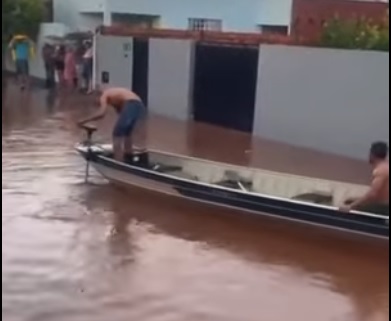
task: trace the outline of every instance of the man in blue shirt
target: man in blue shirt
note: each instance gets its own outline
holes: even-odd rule
[[[33,49],[34,51],[33,42],[27,36],[21,35],[14,36],[9,45],[12,53],[12,57],[15,63],[18,80],[22,90],[25,88],[28,83],[29,77],[29,60],[33,55]]]

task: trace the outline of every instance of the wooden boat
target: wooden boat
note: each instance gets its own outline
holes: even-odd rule
[[[285,174],[259,169],[236,166],[153,150],[131,157],[125,162],[119,162],[113,159],[112,146],[84,143],[76,146],[76,150],[102,175],[111,182],[145,189],[224,207],[237,209],[255,214],[304,223],[354,233],[371,236],[388,240],[389,236],[389,217],[376,214],[359,212],[345,213],[340,212],[338,208],[346,199],[353,198],[363,194],[367,190],[367,186],[356,185],[347,183]]]

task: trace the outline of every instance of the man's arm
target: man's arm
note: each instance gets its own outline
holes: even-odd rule
[[[103,118],[106,114],[109,106],[108,103],[107,95],[105,94],[103,94],[100,99],[100,109],[96,113],[91,116],[81,120],[77,123],[81,126],[89,122],[98,120]]]
[[[380,192],[386,182],[387,176],[383,171],[380,171],[375,173],[373,178],[372,183],[367,193],[362,196],[349,205],[345,210],[349,210],[348,211],[356,209],[358,207],[366,204],[372,200],[376,199]]]

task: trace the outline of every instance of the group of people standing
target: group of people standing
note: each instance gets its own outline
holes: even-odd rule
[[[86,41],[78,45],[65,45],[63,44],[55,46],[48,43],[45,43],[42,49],[42,56],[44,63],[46,75],[46,86],[49,88],[53,88],[56,83],[56,76],[58,81],[59,86],[73,89],[77,89],[85,91],[88,94],[92,93],[93,59],[93,51],[91,41]]]

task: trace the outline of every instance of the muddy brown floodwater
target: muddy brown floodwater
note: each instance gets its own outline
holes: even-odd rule
[[[73,124],[77,116],[89,110],[86,98],[69,95],[56,96],[41,90],[22,93],[11,85],[3,92],[2,123],[2,260],[2,314],[5,321],[384,321],[389,320],[389,291],[388,244],[350,238],[252,217],[242,217],[239,212],[234,213],[140,192],[114,189],[94,172],[91,185],[83,185],[84,163],[73,151],[72,147],[82,136]],[[315,175],[337,175],[336,165],[345,179],[366,180],[366,164],[335,158],[265,142],[252,142],[244,135],[230,133],[200,125],[183,125],[156,119],[150,123],[149,142],[156,147],[228,160],[238,163],[272,165],[281,170],[300,172],[306,170]],[[99,139],[108,138],[110,119],[103,124]],[[322,170],[316,174],[316,167],[323,161]]]

